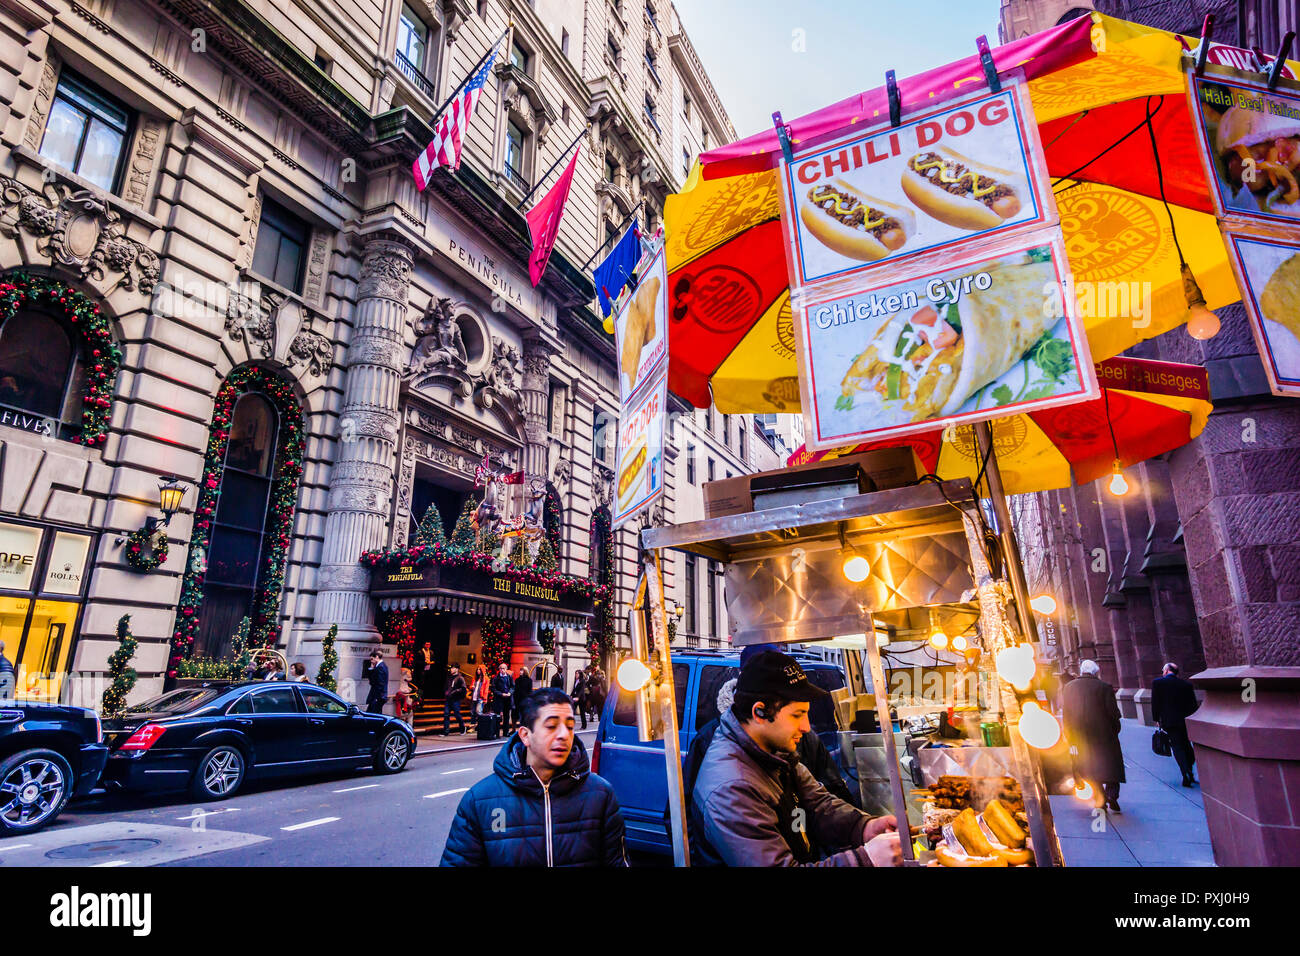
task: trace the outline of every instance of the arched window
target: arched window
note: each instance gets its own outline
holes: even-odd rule
[[[17,310],[0,328],[0,403],[6,410],[20,412],[57,422],[62,426],[76,427],[81,423],[83,394],[85,389],[84,372],[77,338],[64,320],[42,309],[23,308]]]
[[[231,638],[242,616],[251,617],[250,646],[266,646],[278,637],[280,599],[302,468],[303,424],[301,407],[290,385],[262,367],[244,367],[233,372],[218,392],[195,517],[190,560],[182,586],[169,673],[184,656],[220,658],[229,656]]]

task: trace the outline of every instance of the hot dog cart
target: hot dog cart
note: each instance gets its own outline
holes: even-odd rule
[[[980,812],[996,796],[1019,815],[1038,866],[1061,865],[1039,758],[1026,743],[1018,726],[1024,701],[1034,701],[1035,692],[1019,693],[996,673],[995,655],[1017,644],[1016,621],[1007,616],[1012,584],[993,575],[992,567],[1006,567],[969,480],[937,481],[643,530],[641,536],[643,571],[630,620],[635,656],[650,661],[657,676],[642,695],[642,724],[664,739],[668,753],[669,805],[677,865],[689,865],[680,777],[671,665],[660,571],[661,551],[674,548],[720,562],[725,570],[726,603],[735,646],[860,642],[865,695],[836,694],[844,743],[853,747],[859,772],[869,777],[871,765],[882,769],[876,794],[888,803],[870,810],[894,813],[904,834],[903,820],[953,839],[952,825],[963,803]],[[945,657],[934,658],[953,675],[910,688],[885,678],[891,652],[888,636],[917,614],[963,632]],[[905,865],[926,865],[935,857],[919,836],[920,854],[909,839],[902,839]],[[863,787],[864,803],[872,803],[869,787]]]

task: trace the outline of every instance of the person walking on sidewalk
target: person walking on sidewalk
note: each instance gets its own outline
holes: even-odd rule
[[[492,683],[493,703],[494,711],[501,716],[501,726],[503,734],[508,728],[510,716],[514,682],[510,675],[507,664],[503,662],[499,665],[498,672]]]
[[[525,700],[518,716],[519,733],[509,736],[495,759],[492,774],[475,784],[462,798],[448,833],[440,863],[442,867],[473,866],[512,867],[627,866],[624,843],[624,822],[611,784],[591,771],[587,753],[575,730],[573,704],[561,690],[543,687]]]
[[[472,706],[471,719],[476,725],[479,718],[481,718],[485,708],[491,696],[490,689],[490,682],[486,669],[483,665],[478,665],[475,672],[471,693]]]
[[[1152,686],[1152,716],[1169,737],[1171,750],[1182,774],[1182,787],[1192,787],[1196,782],[1193,775],[1195,756],[1188,734],[1185,720],[1200,707],[1192,684],[1179,676],[1179,667],[1171,662],[1165,665],[1161,677],[1154,680]]]
[[[570,695],[577,713],[582,721],[582,729],[586,730],[588,726],[587,709],[587,693],[585,673],[580,666],[576,670]]]
[[[369,682],[369,691],[366,701],[368,713],[382,713],[387,700],[389,679],[387,666],[383,661],[379,650],[371,651],[369,658],[363,667],[362,679]]]
[[[1080,676],[1066,685],[1062,693],[1062,714],[1065,733],[1072,750],[1075,779],[1081,778],[1099,786],[1107,809],[1120,813],[1118,798],[1121,784],[1126,781],[1120,737],[1121,719],[1113,687],[1099,678],[1100,667],[1094,660],[1083,660],[1079,666]]]
[[[587,701],[594,720],[599,721],[607,692],[607,683],[604,674],[599,665],[593,665],[588,671],[586,677]]]
[[[467,732],[461,710],[461,704],[468,692],[466,680],[460,672],[458,664],[452,662],[446,684],[444,698],[444,715],[442,736],[448,736],[450,732],[450,720],[453,712],[458,724],[458,733],[463,734]]]

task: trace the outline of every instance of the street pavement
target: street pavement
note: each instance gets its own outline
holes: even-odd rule
[[[228,800],[196,804],[184,795],[127,796],[95,795],[72,803],[52,826],[30,836],[0,840],[0,866],[437,866],[457,806],[464,791],[488,774],[503,741],[481,744],[469,737],[421,738],[415,756],[401,774],[381,775],[368,770],[248,785],[241,793]],[[589,752],[594,739],[594,729],[580,735]]]
[[[1198,867],[1215,865],[1199,784],[1191,788],[1182,788],[1180,771],[1172,757],[1159,757],[1150,750],[1152,729],[1135,720],[1123,719],[1120,737],[1127,781],[1121,786],[1119,814],[1099,811],[1071,796],[1051,796],[1050,801],[1066,865],[1079,867],[1144,866]]]

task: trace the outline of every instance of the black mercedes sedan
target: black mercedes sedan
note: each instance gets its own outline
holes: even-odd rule
[[[200,686],[180,688],[128,709],[122,717],[103,721],[104,737],[111,751],[103,777],[105,787],[131,791],[189,790],[197,799],[222,799],[234,795],[246,781],[368,766],[383,774],[402,771],[416,747],[412,728],[397,718],[364,712],[317,685],[276,681],[230,683],[213,681]]]
[[[0,835],[31,833],[51,823],[62,811],[71,797],[87,795],[98,782],[108,754],[97,713],[86,708],[36,701],[11,699],[0,702]]]

